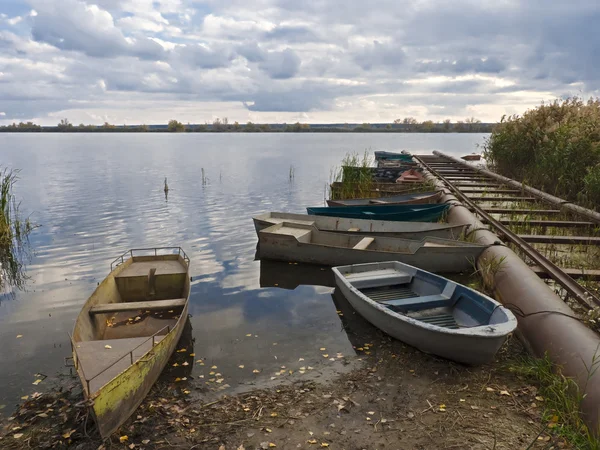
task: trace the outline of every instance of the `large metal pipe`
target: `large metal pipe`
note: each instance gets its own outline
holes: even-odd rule
[[[469,224],[467,231],[473,233],[477,242],[490,245],[477,260],[477,267],[487,283],[493,290],[497,299],[517,313],[520,337],[524,339],[526,347],[537,357],[542,357],[547,354],[552,362],[561,369],[562,374],[575,380],[581,391],[585,396],[581,404],[582,415],[590,430],[597,435],[600,434],[600,371],[594,372],[594,368],[600,364],[600,337],[575,317],[575,312],[529,268],[522,259],[506,246],[498,244],[501,240],[487,228],[445,188],[442,182],[427,171],[426,177],[432,180],[438,188],[444,189],[445,194],[441,201],[453,204],[448,213],[448,222],[452,224]],[[491,262],[499,266],[498,270],[490,270]]]
[[[580,206],[563,199],[526,185],[520,182],[495,173],[483,168],[468,164],[460,159],[450,156],[438,151],[433,151],[434,154],[448,159],[454,162],[473,169],[483,174],[503,182],[508,185],[530,193],[546,201],[560,206],[560,208],[569,212],[581,215],[597,223],[600,223],[600,213]]]

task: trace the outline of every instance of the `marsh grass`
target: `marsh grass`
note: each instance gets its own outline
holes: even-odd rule
[[[542,105],[525,113],[521,116],[504,116],[484,145],[483,155],[491,169],[499,173],[555,195],[591,208],[597,207],[600,202],[600,99],[591,98],[586,102],[576,96],[565,100]]]
[[[336,188],[330,188],[330,199],[344,199],[372,197],[373,186],[372,169],[374,160],[366,150],[362,156],[357,153],[347,153],[341,162],[341,166],[332,168],[330,172],[330,185],[336,184]]]
[[[10,287],[24,289],[27,277],[24,271],[24,262],[28,256],[28,236],[35,227],[28,218],[22,218],[19,209],[20,205],[13,195],[13,188],[18,178],[18,172],[5,169],[0,172],[0,292],[5,291]]]
[[[582,402],[585,398],[586,383],[581,389],[572,378],[566,377],[561,373],[560,368],[553,365],[549,357],[546,354],[543,358],[523,357],[511,363],[509,370],[539,386],[539,394],[545,408],[543,415],[543,419],[546,424],[544,430],[565,438],[575,448],[582,450],[600,450],[600,442],[590,431],[582,419],[580,411]],[[588,381],[594,376],[600,364],[600,359],[596,356],[588,367],[586,366]]]

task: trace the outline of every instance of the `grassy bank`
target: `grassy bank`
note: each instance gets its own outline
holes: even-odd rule
[[[503,117],[501,121],[495,128],[484,146],[484,155],[490,166],[496,172],[588,207],[595,207],[600,201],[600,99],[591,99],[587,102],[576,97],[541,105],[520,116]]]

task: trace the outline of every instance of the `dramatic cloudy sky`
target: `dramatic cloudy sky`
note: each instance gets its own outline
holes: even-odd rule
[[[173,117],[184,122],[201,123],[221,116],[241,122],[385,122],[411,115],[421,120],[463,119],[472,115],[485,121],[496,121],[504,114],[520,113],[539,102],[567,95],[597,95],[600,81],[600,3],[596,0],[410,0],[255,0],[0,0],[0,123],[30,120],[52,125],[64,117],[75,123],[164,123]]]

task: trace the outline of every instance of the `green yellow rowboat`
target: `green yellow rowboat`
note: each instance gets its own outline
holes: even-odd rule
[[[83,386],[84,395],[102,437],[108,437],[135,411],[159,376],[177,345],[186,322],[190,289],[189,272],[189,259],[181,247],[130,250],[112,262],[110,274],[102,281],[84,305],[76,321],[71,341],[74,363]]]

